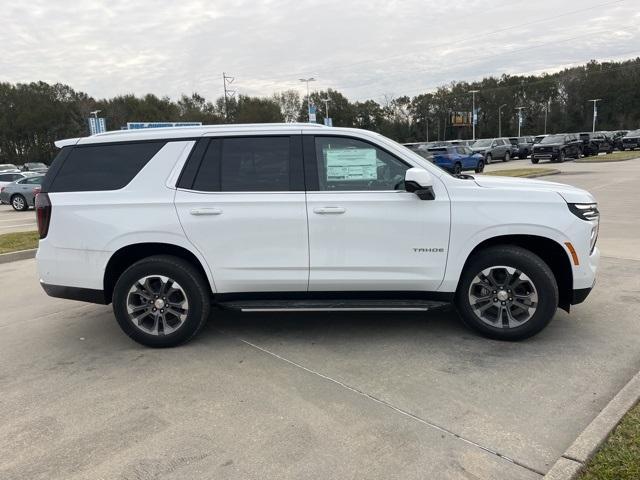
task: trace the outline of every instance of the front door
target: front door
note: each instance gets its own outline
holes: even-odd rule
[[[404,190],[404,174],[410,165],[371,143],[359,139],[336,136],[305,137],[305,168],[307,175],[307,209],[309,221],[310,272],[309,291],[435,291],[443,279],[446,263],[449,234],[450,212],[448,195],[438,179],[434,179],[435,200],[421,200],[415,195]]]
[[[194,150],[181,178],[175,200],[177,211],[186,236],[204,256],[211,269],[217,292],[306,291],[308,283],[308,240],[307,217],[302,169],[301,136],[264,135],[260,137],[226,137],[201,140]]]

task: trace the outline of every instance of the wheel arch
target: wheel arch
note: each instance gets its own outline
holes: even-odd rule
[[[559,295],[559,307],[568,312],[572,301],[573,289],[573,273],[571,263],[568,255],[563,246],[554,240],[543,236],[520,234],[513,235],[502,235],[489,238],[479,243],[468,255],[463,267],[463,272],[473,256],[479,251],[489,247],[500,245],[515,245],[530,251],[540,257],[549,267],[552,271],[557,282]]]
[[[103,280],[104,296],[107,304],[112,301],[113,290],[118,279],[125,270],[134,263],[144,258],[156,255],[172,255],[185,260],[192,264],[202,275],[209,285],[211,293],[213,293],[213,286],[204,266],[194,253],[183,247],[173,244],[165,243],[145,242],[132,244],[123,247],[113,253],[106,265]]]

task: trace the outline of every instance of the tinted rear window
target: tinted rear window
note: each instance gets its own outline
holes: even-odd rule
[[[92,191],[117,190],[127,185],[158,151],[163,147],[166,141],[152,142],[126,143],[103,145],[76,146],[71,150],[53,179],[48,191],[53,192]]]
[[[290,191],[290,137],[266,136],[264,137],[244,137],[217,139],[211,141],[195,179],[193,189],[201,191],[218,191],[235,192],[258,191]]]

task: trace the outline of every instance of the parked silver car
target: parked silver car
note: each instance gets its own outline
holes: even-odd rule
[[[19,211],[26,210],[30,207],[34,206],[35,196],[40,191],[42,179],[44,178],[44,175],[36,175],[26,177],[0,188],[0,202],[11,204],[14,209]]]

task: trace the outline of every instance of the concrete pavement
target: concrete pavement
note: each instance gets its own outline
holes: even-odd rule
[[[539,479],[624,384],[640,369],[640,258],[637,252],[640,225],[635,221],[640,201],[635,189],[640,179],[640,161],[610,164],[561,164],[562,174],[544,179],[587,187],[597,196],[603,216],[600,242],[604,254],[597,287],[584,304],[575,307],[570,315],[560,311],[547,329],[536,337],[521,343],[503,343],[480,338],[463,328],[451,310],[425,314],[236,314],[219,312],[197,339],[184,348],[157,351],[138,346],[121,333],[109,308],[49,298],[38,287],[33,259],[1,265],[0,324],[0,466],[0,479],[77,479],[334,478]],[[525,161],[517,161],[488,168],[515,168]]]
[[[37,224],[34,210],[32,209],[25,211],[16,211],[9,205],[0,205],[0,235],[6,233],[37,230]]]

